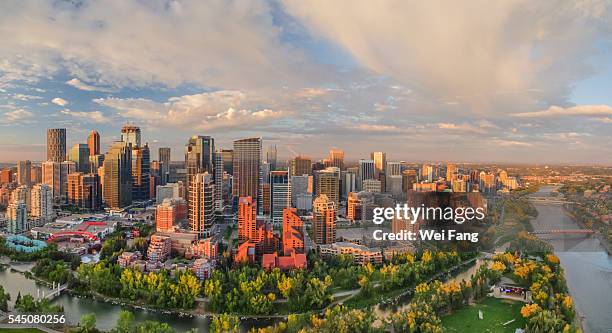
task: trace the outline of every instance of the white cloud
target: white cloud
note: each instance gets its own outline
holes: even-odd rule
[[[69,102],[64,99],[60,98],[61,97],[57,97],[51,100],[52,103],[63,107],[69,104]]]
[[[465,123],[457,124],[453,123],[443,122],[444,123],[439,123],[435,124],[438,129],[454,131],[466,132],[479,133],[485,133],[486,131],[484,128],[472,125],[473,124]]]
[[[23,120],[28,119],[33,117],[33,113],[23,109],[16,109],[18,110],[11,111],[4,113],[5,119],[6,121],[11,122],[17,122]]]
[[[511,140],[499,139],[495,139],[497,140],[493,140],[494,144],[506,147],[532,147],[533,145],[532,143],[528,142]]]
[[[144,98],[135,99],[103,98],[94,100],[97,104],[117,110],[121,117],[145,121],[155,124],[160,124],[193,129],[212,129],[227,128],[238,129],[265,123],[273,119],[290,116],[291,112],[259,107],[262,101],[239,91],[218,91],[212,92],[168,98],[166,102],[157,102]]]
[[[83,82],[77,78],[73,78],[73,79],[66,81],[65,83],[77,89],[85,91],[90,91],[106,92],[108,93],[117,91],[114,89],[106,87],[102,87],[90,85],[84,82]]]
[[[25,0],[3,5],[0,11],[0,39],[2,43],[0,58],[9,64],[15,79],[40,76],[36,69],[17,65],[35,63],[45,75],[64,69],[74,78],[67,83],[84,90],[101,90],[90,86],[120,87],[177,86],[183,84],[193,84],[206,87],[252,88],[258,89],[288,86],[324,76],[324,72],[309,72],[315,66],[297,49],[281,40],[281,28],[273,23],[272,4],[262,0],[244,2],[156,1],[140,1],[110,0],[103,3],[94,1],[81,3]]]
[[[299,19],[314,36],[323,36],[346,50],[361,64],[377,73],[392,77],[409,86],[421,95],[468,106],[466,111],[495,113],[503,113],[508,109],[532,106],[539,101],[552,103],[567,100],[574,82],[591,74],[592,52],[599,37],[607,38],[611,23],[612,3],[600,1],[583,2],[578,7],[575,2],[562,0],[535,2],[526,0],[497,2],[488,0],[439,2],[435,1],[372,1],[283,0],[286,11]]]
[[[557,106],[552,106],[545,110],[538,111],[532,112],[527,112],[514,114],[512,115],[516,117],[531,118],[548,118],[568,116],[601,116],[612,115],[612,107],[605,105],[581,105],[565,108]]]
[[[64,109],[60,113],[67,115],[77,118],[83,119],[89,122],[96,123],[106,123],[110,122],[110,118],[106,117],[102,112],[98,111],[82,112],[84,111],[72,111],[68,109]]]
[[[601,117],[597,118],[591,118],[591,120],[592,120],[603,123],[608,124],[612,124],[612,117]]]
[[[355,129],[367,132],[399,132],[403,131],[399,127],[392,125],[368,124],[361,124],[357,125],[349,126],[349,128],[354,129]]]

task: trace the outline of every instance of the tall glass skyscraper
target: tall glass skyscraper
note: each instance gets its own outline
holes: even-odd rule
[[[258,207],[262,205],[259,202],[260,196],[259,189],[261,173],[261,165],[262,142],[261,138],[247,138],[234,141],[233,160],[233,178],[232,191],[234,206],[237,207],[238,198],[251,196],[254,202],[258,202]]]
[[[66,160],[66,128],[57,128],[55,129],[47,129],[47,161],[51,161],[60,163]]]

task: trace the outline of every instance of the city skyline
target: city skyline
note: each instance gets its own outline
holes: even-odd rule
[[[367,3],[313,2],[306,4],[290,1],[255,1],[233,5],[226,3],[110,1],[106,4],[21,1],[8,3],[0,14],[0,35],[3,41],[0,60],[0,162],[45,161],[47,128],[67,128],[66,144],[86,143],[91,129],[100,132],[100,150],[104,152],[119,136],[119,128],[128,121],[141,127],[143,139],[155,153],[159,147],[171,147],[173,160],[181,160],[186,141],[193,135],[214,136],[216,146],[229,149],[235,139],[262,136],[265,147],[276,144],[280,160],[301,154],[317,159],[325,157],[333,146],[344,150],[348,161],[366,157],[373,151],[386,151],[388,160],[426,161],[432,160],[535,163],[612,164],[612,95],[608,92],[612,81],[612,4],[605,2],[490,3],[485,1],[470,4],[380,3],[376,6]],[[381,19],[372,21],[364,12]],[[214,38],[222,30],[224,38]]]

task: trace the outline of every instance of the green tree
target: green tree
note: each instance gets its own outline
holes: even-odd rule
[[[225,313],[218,316],[214,316],[211,321],[210,326],[210,330],[209,328],[210,333],[239,333],[239,321],[237,317]]]

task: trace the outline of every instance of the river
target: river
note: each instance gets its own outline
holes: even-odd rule
[[[584,316],[584,326],[586,333],[612,333],[612,257],[610,257],[596,238],[574,235],[576,236],[541,236],[541,238],[551,243],[554,247],[564,269],[568,287],[573,298],[580,315]],[[581,229],[570,215],[559,205],[534,203],[539,216],[531,222],[535,230],[568,229]],[[555,186],[543,186],[540,190],[532,195],[539,196],[550,196],[556,188]]]
[[[76,325],[83,314],[94,313],[97,320],[96,325],[99,330],[107,331],[114,327],[121,311],[122,307],[118,305],[102,302],[89,298],[79,298],[65,293],[54,299],[53,303],[63,306],[68,323]],[[171,326],[178,332],[184,332],[192,328],[198,328],[198,332],[208,332],[209,320],[203,317],[179,317],[173,314],[166,314],[147,310],[124,308],[133,312],[136,320],[140,322],[148,320],[158,321],[167,323]],[[0,283],[4,288],[10,292],[12,298],[10,303],[11,309],[18,294],[21,293],[21,295],[30,294],[36,297],[38,291],[48,293],[51,289],[33,280],[25,278],[23,274],[13,271],[6,267],[0,267]],[[252,327],[263,327],[274,323],[269,320],[243,320],[241,324],[243,332]],[[22,265],[21,269],[31,268],[31,265]]]

